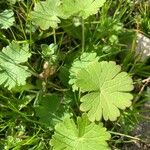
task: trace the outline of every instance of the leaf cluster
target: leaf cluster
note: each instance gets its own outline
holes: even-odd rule
[[[142,105],[149,100],[149,78],[150,74],[149,59],[147,55],[142,59],[136,48],[136,35],[137,27],[135,22],[136,16],[140,14],[144,18],[140,20],[138,27],[148,35],[148,12],[146,8],[145,13],[139,12],[139,8],[132,0],[126,1],[86,0],[38,0],[34,1],[22,0],[1,0],[0,3],[0,106],[0,149],[13,150],[27,149],[32,150],[47,150],[51,149],[58,150],[105,150],[122,148],[123,141],[132,142],[138,139],[128,135],[134,129],[136,124],[140,121]]]

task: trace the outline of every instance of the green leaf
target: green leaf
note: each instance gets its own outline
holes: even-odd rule
[[[46,95],[41,95],[38,100],[39,102],[37,103],[39,103],[35,108],[37,116],[39,116],[40,120],[40,122],[44,123],[47,127],[51,127],[53,128],[56,124],[57,123],[61,121],[61,120],[67,116],[69,116],[68,109],[61,101],[61,99],[57,96],[59,95],[53,94],[44,94]]]
[[[60,23],[60,19],[57,17],[61,14],[59,6],[60,6],[60,0],[47,0],[45,1],[40,2],[42,1],[40,1],[35,4],[34,11],[31,12],[31,19],[34,24],[38,26],[40,26],[41,29],[45,30],[51,28],[49,27],[56,28],[58,27],[58,23]]]
[[[13,41],[10,45],[5,48],[2,49],[2,52],[0,52],[0,77],[1,75],[0,81],[0,85],[3,84],[4,84],[5,87],[8,87],[9,90],[16,86],[25,85],[26,83],[26,78],[30,76],[31,75],[28,71],[28,67],[25,66],[20,63],[22,63],[26,62],[31,55],[31,54],[29,51],[29,46],[30,45],[26,44],[19,45],[17,42]]]
[[[48,61],[50,65],[52,65],[56,64],[57,60],[57,54],[56,56],[57,53],[58,45],[51,43],[53,44],[48,45],[46,44],[42,44],[41,46],[43,58],[47,60]]]
[[[4,10],[4,11],[0,13],[0,26],[2,29],[6,29],[12,26],[15,20],[13,11],[11,10]]]
[[[41,45],[42,51],[42,55],[43,53],[44,57],[49,57],[55,54],[58,48],[58,46],[57,45],[52,43],[53,44],[47,45],[48,44],[43,44]]]
[[[76,0],[62,0],[62,3],[61,8],[63,13],[65,17],[63,18],[67,17],[65,18],[68,18],[73,15],[78,13],[78,9],[80,8],[77,7]]]
[[[99,57],[96,56],[96,53],[83,53],[80,57],[80,58],[75,59],[70,70],[70,77],[69,84],[72,85],[73,91],[78,90],[78,87],[76,85],[76,77],[79,71],[84,68],[88,66],[90,64],[94,62],[98,62],[99,58]]]
[[[125,109],[125,108],[130,106],[131,105],[131,101],[133,97],[129,92],[133,89],[133,85],[132,80],[126,72],[119,72],[121,71],[121,67],[115,64],[115,62],[109,62],[104,61],[100,62],[96,62],[92,63],[78,72],[76,83],[76,84],[80,89],[82,93],[85,93],[85,95],[81,97],[81,101],[82,103],[80,106],[80,110],[84,112],[88,112],[88,114],[89,120],[93,121],[97,120],[98,122],[102,117],[103,116],[105,120],[109,120],[108,119],[112,121],[116,120],[120,113],[119,109]]]
[[[21,1],[23,0],[5,0],[7,1],[12,5],[13,5],[17,2]]]
[[[76,15],[83,18],[84,19],[88,18],[89,16],[97,13],[100,8],[101,7],[102,7],[106,0],[81,0],[83,1],[79,0],[62,0],[62,9],[65,16],[69,17],[73,15]]]
[[[50,28],[50,27],[55,28],[59,27],[58,26],[58,23],[61,23],[60,18],[65,19],[66,19],[71,16],[75,16],[75,15],[83,18],[84,19],[88,18],[89,16],[97,13],[100,7],[104,4],[106,0],[100,0],[102,1],[96,0],[61,0],[63,1],[57,0],[48,0],[44,1],[40,1],[35,4],[34,11],[31,12],[31,19],[32,21],[35,25],[40,26],[41,29],[46,30]]]
[[[55,132],[50,143],[53,147],[54,150],[96,150],[109,150],[109,148],[106,141],[110,139],[110,134],[105,130],[107,129],[101,126],[103,125],[100,124],[98,125],[94,123],[90,123],[88,119],[86,114],[85,113],[82,117],[78,117],[77,120],[77,124],[72,120],[74,119],[67,118],[62,122],[57,124],[55,127]]]

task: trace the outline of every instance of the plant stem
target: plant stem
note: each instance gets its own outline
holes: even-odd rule
[[[82,54],[84,52],[85,46],[85,34],[84,29],[85,31],[84,19],[82,17],[82,24],[81,22],[82,32]]]
[[[139,92],[135,98],[133,102],[134,105],[137,101],[138,101],[141,96],[141,95],[145,88],[150,82],[150,77],[148,77],[148,78],[143,80],[143,84],[144,83]]]
[[[110,131],[108,132],[111,134],[117,135],[129,138],[134,140],[143,141],[139,138],[128,135],[116,132]]]
[[[15,34],[13,32],[11,28],[9,28],[10,31],[14,39],[15,41],[16,39]]]
[[[54,28],[53,27],[53,32],[54,44],[56,44],[56,32]]]

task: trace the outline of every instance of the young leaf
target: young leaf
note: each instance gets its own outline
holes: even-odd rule
[[[5,87],[8,87],[9,90],[16,86],[17,84],[17,86],[26,84],[26,78],[30,76],[31,74],[27,71],[28,69],[29,68],[20,64],[26,62],[31,55],[31,54],[29,51],[29,49],[28,44],[19,45],[17,42],[13,41],[10,45],[5,48],[2,49],[2,52],[0,52],[0,77],[1,75],[0,81],[0,85],[3,84],[4,84]]]
[[[49,28],[49,27],[56,28],[57,28],[58,24],[59,22],[60,24],[60,19],[57,17],[61,14],[59,6],[60,6],[60,0],[47,0],[45,1],[40,2],[42,1],[40,1],[35,4],[34,11],[31,12],[31,19],[35,25],[40,26],[41,29],[45,30]]]
[[[88,65],[94,62],[98,62],[99,58],[99,57],[96,56],[96,53],[84,53],[80,56],[81,57],[74,60],[76,61],[74,61],[70,70],[70,77],[69,84],[70,84],[72,85],[73,91],[78,90],[78,87],[76,85],[76,77],[80,69],[81,70],[83,68],[87,67]]]
[[[57,45],[52,43],[53,44],[48,45],[46,44],[42,44],[41,46],[43,58],[47,60],[48,61],[50,65],[52,65],[56,64],[57,60],[57,55],[56,55],[58,47]]]
[[[80,107],[81,111],[85,111],[84,112],[88,111],[88,116],[91,121],[95,121],[95,120],[99,121],[102,117],[103,116],[105,120],[111,119],[109,120],[113,121],[117,119],[116,118],[120,115],[120,113],[119,109],[125,109],[125,108],[130,106],[131,105],[131,101],[133,97],[130,93],[127,93],[133,89],[133,85],[132,80],[126,72],[120,72],[121,70],[120,66],[116,65],[115,62],[111,62],[101,61],[103,62],[98,62],[92,63],[78,72],[76,83],[77,87],[79,87],[81,91],[82,92],[86,94],[81,98],[82,105],[81,103]]]
[[[66,118],[63,122],[59,123],[55,126],[55,132],[50,143],[53,147],[54,150],[96,150],[109,150],[109,148],[106,141],[110,139],[110,135],[106,130],[101,124],[98,125],[94,123],[90,123],[88,119],[86,114],[85,113],[82,117],[78,117],[77,120],[77,124],[71,119],[70,118]]]
[[[12,26],[15,20],[13,11],[11,10],[4,10],[4,11],[0,13],[0,26],[2,29],[6,29]]]
[[[71,15],[76,15],[83,18],[84,19],[88,18],[89,16],[97,13],[100,7],[102,7],[106,0],[81,0],[83,1],[79,0],[62,0],[63,13],[68,17],[73,16]]]

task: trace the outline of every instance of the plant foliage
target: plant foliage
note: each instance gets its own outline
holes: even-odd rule
[[[4,10],[4,11],[0,13],[0,28],[5,29],[6,29],[12,26],[15,20],[13,11],[11,10]]]
[[[92,52],[94,53],[84,53],[79,57],[81,58],[76,58],[73,63],[71,68],[70,69],[70,77],[69,84],[72,85],[73,91],[78,90],[78,87],[76,85],[76,81],[78,72],[89,65],[90,64],[94,62],[98,62],[99,58],[99,57],[96,56],[96,53]]]
[[[31,12],[31,19],[35,25],[41,26],[39,27],[44,30],[45,30],[49,28],[49,27],[56,28],[58,27],[58,23],[60,23],[60,21],[59,17],[61,13],[59,6],[60,6],[60,0],[47,0],[42,2],[40,1],[35,4],[34,11]]]
[[[147,142],[143,136],[136,138],[129,135],[142,118],[147,119],[149,115],[147,110],[142,111],[149,105],[150,93],[148,86],[150,82],[150,60],[148,54],[148,46],[142,51],[138,51],[138,45],[148,44],[149,36],[150,22],[149,3],[145,0],[140,1],[126,0],[109,1],[103,0],[0,0],[0,150],[94,150],[125,149],[122,145],[133,142],[139,145],[145,145],[139,149],[147,149]],[[146,39],[145,42],[137,39],[139,33]],[[148,55],[145,59],[141,57],[141,53]]]
[[[25,85],[26,83],[26,78],[30,76],[31,76],[31,74],[28,70],[28,67],[27,67],[21,64],[25,62],[26,62],[31,55],[31,54],[29,51],[29,45],[27,44],[23,44],[21,45],[14,41],[13,42],[9,44],[10,45],[2,49],[2,52],[0,52],[0,76],[1,76],[0,80],[0,84],[4,84],[5,87],[8,87],[9,90],[16,86]]]
[[[62,123],[58,123],[55,127],[55,132],[53,136],[51,141],[51,145],[52,145],[54,150],[63,150],[61,149],[68,150],[109,150],[109,148],[106,141],[110,139],[110,135],[106,130],[101,124],[98,125],[94,123],[90,123],[85,113],[83,116],[77,118],[77,124],[71,119],[70,118],[66,118]]]
[[[72,16],[76,16],[81,17],[84,19],[88,18],[89,16],[97,13],[99,9],[105,2],[105,0],[100,0],[102,1],[96,0],[81,0],[83,1],[77,0],[61,0],[63,1],[57,0],[47,0],[42,2],[40,1],[35,4],[34,11],[31,12],[31,19],[35,25],[40,26],[41,29],[45,30],[51,27],[53,28],[57,28],[59,23],[61,22],[60,18],[65,19],[66,19]]]
[[[49,94],[45,95],[41,95],[38,100],[38,104],[35,108],[37,116],[41,117],[40,118],[40,122],[46,124],[47,127],[49,127],[53,128],[55,124],[59,122],[64,118],[67,116],[69,116],[69,113],[67,113],[68,109],[69,108],[65,107],[61,101],[61,99],[57,96],[59,95],[53,94]]]
[[[96,0],[81,0],[83,1],[77,0],[62,0],[62,6],[63,12],[67,17],[74,16],[82,17],[84,19],[88,18],[89,16],[97,13],[100,7],[102,7],[106,0],[100,0],[102,1]]]
[[[84,112],[88,111],[88,116],[91,121],[93,121],[97,120],[97,121],[101,120],[102,116],[103,116],[105,120],[109,120],[113,121],[117,119],[117,118],[120,114],[119,109],[125,109],[125,108],[130,106],[131,105],[131,101],[133,97],[130,93],[127,93],[133,89],[133,84],[132,80],[126,72],[120,72],[121,70],[120,66],[116,65],[115,62],[109,62],[103,61],[101,62],[97,62],[93,63],[79,71],[77,76],[76,85],[80,88],[81,92],[86,94],[81,98],[82,105],[81,103],[80,108]]]

